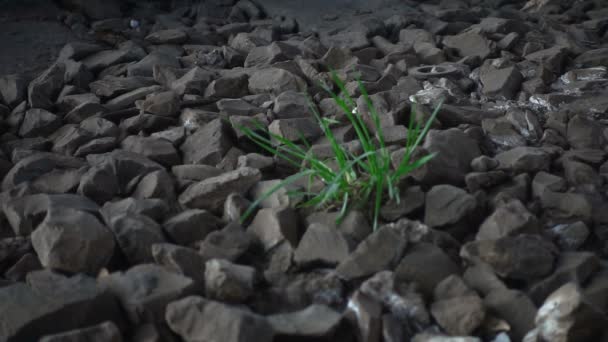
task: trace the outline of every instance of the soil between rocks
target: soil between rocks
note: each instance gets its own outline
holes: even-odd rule
[[[68,1],[0,2],[0,115],[1,119],[0,160],[0,341],[418,341],[608,341],[607,194],[608,4],[598,0],[464,1],[259,1]],[[335,212],[303,210],[284,188],[262,201],[259,210],[243,224],[238,221],[250,203],[296,170],[279,158],[264,153],[234,127],[258,121],[286,139],[309,138],[315,155],[327,156],[329,146],[308,104],[309,94],[322,115],[338,122],[332,129],[339,141],[356,154],[361,148],[344,115],[318,84],[327,83],[330,69],[336,70],[357,102],[357,112],[366,119],[370,117],[355,81],[360,76],[379,114],[395,165],[401,160],[412,106],[416,103],[416,120],[425,120],[441,101],[445,103],[418,153],[437,153],[435,158],[403,180],[401,203],[383,203],[380,228],[373,230],[367,210],[353,211],[337,226]]]

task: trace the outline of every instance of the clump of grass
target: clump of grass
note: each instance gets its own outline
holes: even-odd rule
[[[398,167],[392,167],[390,151],[385,142],[379,115],[375,109],[364,86],[358,81],[359,89],[369,110],[375,134],[371,133],[361,116],[356,111],[356,103],[349,95],[342,80],[332,71],[332,78],[339,89],[341,96],[325,86],[325,89],[342,110],[353,127],[363,150],[363,154],[355,155],[339,144],[330,128],[331,121],[321,116],[313,104],[311,107],[332,149],[333,154],[330,158],[322,160],[313,154],[309,143],[301,136],[302,147],[296,143],[270,132],[260,124],[255,125],[257,129],[243,126],[238,127],[245,135],[263,149],[296,167],[299,171],[275,185],[254,202],[242,216],[241,221],[245,221],[255,210],[260,203],[278,190],[304,178],[308,178],[308,188],[302,191],[289,192],[291,196],[301,197],[300,206],[312,207],[316,210],[334,208],[339,209],[338,225],[351,209],[356,208],[369,211],[375,230],[378,225],[380,209],[384,200],[400,202],[399,183],[401,179],[433,158],[435,154],[429,154],[414,160],[414,152],[421,143],[436,117],[441,105],[439,104],[423,127],[415,117],[413,108],[410,118],[404,155]],[[324,184],[320,191],[314,192],[310,189],[315,182]],[[279,143],[276,147],[273,141]]]

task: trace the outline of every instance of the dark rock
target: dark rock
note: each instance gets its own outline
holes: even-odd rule
[[[555,236],[556,240],[556,243],[561,249],[569,251],[574,251],[580,248],[585,242],[590,235],[590,231],[586,224],[580,221],[572,223],[560,224],[551,227],[550,232],[551,235]]]
[[[3,180],[2,189],[7,190],[14,187],[19,184],[25,182],[45,182],[44,177],[50,172],[54,170],[57,172],[63,170],[67,171],[80,168],[86,165],[84,161],[75,158],[63,156],[51,153],[36,153],[17,162],[8,173]],[[65,184],[55,184],[60,187]]]
[[[116,325],[110,321],[108,321],[103,323],[89,327],[52,335],[47,335],[40,339],[40,342],[89,342],[87,341],[96,342],[123,342],[121,333]]]
[[[536,315],[537,308],[529,297],[520,291],[508,289],[496,289],[487,294],[484,300],[484,304],[487,310],[495,314],[506,321],[510,326],[509,335],[515,340],[522,340],[526,333],[534,328],[534,319]]]
[[[57,130],[61,125],[61,118],[58,116],[43,109],[34,108],[27,111],[19,131],[19,135],[25,138],[40,136],[48,136]]]
[[[161,243],[165,242],[161,226],[149,217],[132,213],[112,217],[109,225],[122,252],[126,258],[130,265],[134,265],[142,263],[151,263],[153,259],[151,246],[157,243]]]
[[[490,63],[485,63],[480,70],[480,80],[483,86],[482,90],[483,94],[489,97],[504,100],[513,99],[519,90],[523,78],[520,72],[514,66],[503,68],[496,68]]]
[[[249,77],[245,74],[241,75],[233,75],[235,76],[227,75],[213,80],[207,87],[203,96],[210,98],[240,98],[249,95],[248,86]]]
[[[356,291],[350,298],[344,315],[346,320],[350,322],[355,327],[357,339],[360,341],[380,341],[381,337],[382,329],[381,325],[382,321],[382,307],[381,303],[360,291]]]
[[[163,267],[151,264],[143,264],[131,268],[127,271],[114,273],[100,279],[100,286],[116,296],[120,301],[130,320],[133,324],[152,323],[159,323],[164,322],[167,305],[171,302],[178,299],[195,293],[196,287],[192,279],[168,271]]]
[[[206,296],[215,300],[231,303],[241,303],[253,296],[256,273],[256,271],[253,267],[235,264],[225,260],[213,259],[206,262],[205,267],[205,292]]]
[[[304,309],[294,312],[275,314],[267,317],[268,321],[273,328],[277,339],[310,338],[331,338],[338,328],[343,316],[332,309],[324,305],[317,304],[313,304]]]
[[[61,63],[55,63],[31,82],[28,87],[28,99],[29,103],[32,108],[49,109],[52,107],[64,84],[65,64]]]
[[[486,314],[483,302],[479,296],[475,295],[468,295],[435,301],[431,306],[431,312],[434,318],[445,331],[451,335],[462,336],[471,335],[474,330],[479,327],[485,318]]]
[[[55,209],[48,212],[46,217],[32,234],[32,244],[38,255],[42,265],[49,268],[70,272],[83,272],[95,275],[108,262],[114,251],[115,243],[111,232],[92,215],[85,212],[72,209]]]
[[[145,157],[157,162],[163,165],[170,166],[181,164],[181,158],[172,143],[166,140],[151,137],[129,136],[122,141],[121,145],[124,150],[142,155]]]
[[[155,85],[146,87],[136,89],[118,96],[106,102],[105,106],[110,110],[116,111],[130,107],[135,101],[143,99],[147,96],[154,93],[161,91],[162,87]]]
[[[183,31],[179,29],[168,29],[166,30],[157,31],[148,35],[145,39],[149,42],[155,44],[182,44],[186,42],[189,36]]]
[[[135,63],[131,64],[127,67],[127,76],[134,76],[153,77],[153,70],[154,66],[165,66],[175,68],[180,68],[181,64],[175,55],[170,54],[163,51],[153,51],[145,57],[139,61]]]
[[[101,213],[106,223],[110,224],[115,219],[127,214],[144,215],[158,222],[164,220],[168,214],[169,208],[166,202],[162,199],[135,199],[131,197],[122,200],[118,200],[114,202],[106,202],[100,210]]]
[[[307,140],[309,143],[314,141],[322,135],[322,131],[316,119],[311,117],[307,118],[278,119],[273,121],[268,128],[271,133],[293,142],[299,141],[303,138]],[[274,144],[279,144],[279,142],[273,139]]]
[[[151,246],[152,255],[156,263],[172,271],[183,275],[195,281],[201,288],[205,281],[205,259],[201,256],[193,249],[179,246],[168,243],[156,243]]]
[[[217,302],[208,300],[201,297],[191,296],[173,302],[167,306],[166,320],[171,329],[186,341],[210,341],[243,342],[255,335],[256,341],[269,342],[273,340],[274,332],[272,327],[265,318],[240,308],[233,307]]]
[[[455,263],[442,249],[434,245],[427,243],[417,243],[409,249],[395,270],[395,274],[397,281],[416,282],[420,287],[420,291],[427,296],[431,296],[435,288],[442,280],[451,275],[461,273],[460,266]],[[431,268],[425,267],[422,265],[435,265]]]
[[[118,328],[124,328],[124,319],[117,302],[109,293],[97,285],[94,278],[78,275],[69,278],[49,271],[32,272],[28,277],[28,285],[21,283],[0,288],[0,318],[3,328],[0,332],[0,338],[5,341],[36,341],[45,335],[54,334],[97,324],[107,321],[113,321]],[[63,319],[70,316],[72,319]]]
[[[89,86],[92,92],[99,97],[112,98],[125,93],[141,88],[148,87],[154,85],[154,81],[153,78],[136,76],[130,77],[124,77],[106,76],[89,84]]]
[[[253,94],[258,94],[269,93],[277,95],[286,91],[304,91],[306,88],[306,82],[298,76],[284,69],[272,67],[266,69],[262,69],[253,73],[249,80],[249,92]]]
[[[516,236],[520,234],[534,234],[539,232],[539,224],[537,218],[527,210],[525,206],[518,200],[514,200],[500,206],[482,223],[476,236],[476,240],[493,240],[508,236]]]
[[[274,101],[273,111],[279,119],[283,119],[305,117],[310,117],[313,115],[308,98],[305,94],[292,91],[288,91],[278,95]]]
[[[197,243],[199,249],[199,253],[208,260],[216,258],[219,259],[225,259],[229,261],[234,261],[246,252],[251,246],[253,241],[250,235],[246,233],[244,229],[239,225],[235,223],[231,223],[221,230],[215,231],[208,234],[204,241]]]
[[[425,223],[431,227],[439,227],[457,223],[471,214],[477,208],[477,203],[474,197],[462,189],[449,185],[437,185],[427,193],[425,203]]]
[[[593,149],[601,148],[605,140],[602,135],[602,127],[599,123],[584,118],[576,114],[568,123],[567,130],[567,137],[568,141],[573,148],[581,149],[582,148],[595,148]]]
[[[553,270],[556,250],[555,246],[541,237],[536,235],[521,235],[514,237],[506,237],[495,240],[481,240],[470,242],[464,245],[461,250],[461,257],[473,263],[477,264],[481,262],[489,264],[498,275],[505,278],[527,280],[542,277],[547,275]]]
[[[589,200],[583,195],[575,193],[561,193],[549,191],[544,191],[540,198],[541,207],[545,210],[545,214],[555,219],[572,220],[580,220],[584,222],[590,222],[592,210],[592,206]]]
[[[142,108],[145,112],[157,115],[173,117],[177,115],[180,109],[181,102],[178,95],[171,91],[167,91],[156,94],[152,94],[146,97],[146,98],[142,105]]]
[[[597,49],[591,50],[585,52],[581,54],[576,58],[574,59],[573,64],[578,67],[590,67],[605,66],[608,59],[608,48],[601,48]]]
[[[119,46],[119,49],[115,50],[105,50],[94,53],[88,56],[81,61],[88,69],[94,72],[98,72],[104,69],[118,64],[137,61],[145,57],[147,54],[142,48],[131,41],[127,41]]]
[[[218,164],[232,146],[232,142],[230,138],[228,130],[224,123],[220,119],[216,119],[205,125],[187,138],[180,148],[183,155],[184,162],[190,164],[205,164],[214,166]]]
[[[548,171],[550,165],[551,159],[550,155],[543,149],[534,147],[517,147],[508,151],[500,153],[494,157],[499,163],[499,169],[510,170],[517,173],[526,172]]]
[[[349,252],[349,245],[343,234],[336,230],[321,224],[312,224],[307,229],[299,243],[297,248],[294,253],[294,261],[303,267],[320,264],[334,266],[347,259]]]
[[[532,182],[532,192],[535,197],[541,198],[545,191],[557,192],[561,192],[566,190],[566,183],[564,179],[555,175],[542,171],[536,174]]]
[[[181,77],[177,79],[171,83],[170,88],[175,91],[178,95],[189,94],[197,94],[202,95],[207,86],[213,81],[214,77],[214,73],[208,70],[202,69],[198,67],[194,67],[189,71]]]
[[[454,49],[463,57],[472,56],[478,56],[483,60],[487,58],[493,52],[494,44],[480,34],[474,31],[470,31],[454,36],[448,36],[444,37],[443,42],[444,46]]]
[[[425,203],[425,195],[420,186],[413,186],[408,188],[400,193],[400,200],[398,204],[394,201],[390,201],[380,208],[380,215],[384,220],[391,221],[395,221],[401,218],[416,212],[424,207]]]
[[[246,168],[242,168],[233,171],[227,172],[221,175],[207,179],[189,186],[179,197],[179,202],[183,205],[190,208],[208,209],[214,211],[220,209],[228,195],[234,192],[239,193],[245,193],[257,182],[261,179],[261,174],[258,169]]]
[[[13,74],[11,75],[7,75],[0,78],[0,96],[9,107],[15,107],[25,99],[27,95],[27,81],[24,77],[17,74]]]
[[[247,230],[256,237],[261,243],[267,252],[279,244],[285,241],[289,243],[293,248],[297,247],[300,234],[297,214],[294,210],[288,207],[286,208],[277,207],[273,208],[268,208],[259,210],[251,224]]]

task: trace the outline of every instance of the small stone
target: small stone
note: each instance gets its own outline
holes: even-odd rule
[[[318,123],[315,118],[309,118],[278,119],[273,121],[268,128],[271,133],[293,142],[297,142],[304,138],[309,142],[313,142],[322,135],[322,131]],[[280,142],[273,140],[273,142],[278,145]]]
[[[476,236],[476,240],[493,240],[508,236],[516,236],[520,234],[534,234],[539,232],[539,224],[537,218],[527,210],[525,206],[518,200],[513,200],[497,208],[482,224]]]
[[[123,341],[121,333],[116,325],[110,321],[89,327],[52,335],[46,335],[38,341],[42,342],[117,342],[121,342]]]
[[[261,174],[259,170],[250,168],[243,168],[227,172],[221,175],[207,179],[189,186],[179,197],[179,202],[186,207],[212,210],[212,211],[220,209],[228,195],[234,192],[239,193],[245,193],[257,182],[261,179]]]
[[[206,260],[193,249],[179,246],[168,243],[156,243],[151,246],[151,252],[155,262],[156,263],[170,270],[183,275],[194,280],[201,289],[202,289],[205,279],[205,264]]]
[[[568,123],[567,130],[567,137],[568,141],[572,147],[577,149],[588,148],[601,148],[603,145],[605,140],[602,135],[602,126],[598,123],[594,121],[586,119],[576,114]]]
[[[170,84],[170,88],[174,91],[179,95],[190,94],[197,94],[202,95],[205,89],[213,80],[215,76],[213,72],[199,68],[200,67],[194,67],[189,71],[181,77],[177,79]]]
[[[134,265],[142,263],[151,263],[153,259],[151,246],[156,243],[161,243],[165,242],[161,227],[153,220],[146,216],[129,213],[124,215],[112,217],[110,227],[122,252],[130,264]]]
[[[230,138],[228,129],[220,118],[210,122],[194,133],[187,138],[180,148],[183,155],[184,162],[188,164],[203,164],[215,166],[220,162],[232,146],[232,142]]]
[[[460,335],[462,336],[471,335],[474,330],[481,325],[486,315],[485,309],[482,300],[476,295],[470,295],[468,296],[457,297],[436,301],[431,306],[431,312],[433,316],[444,330],[451,335]]]
[[[492,52],[494,48],[494,44],[480,34],[474,31],[470,31],[454,36],[448,36],[444,37],[443,42],[444,46],[454,49],[463,57],[472,56],[478,56],[484,61]]]
[[[180,245],[188,246],[193,244],[194,242],[204,240],[208,234],[221,228],[223,224],[221,220],[205,210],[197,209],[189,209],[191,210],[186,210],[170,218],[163,223],[163,229],[170,239]]]
[[[42,266],[68,272],[82,272],[90,274],[95,274],[108,263],[114,251],[115,244],[114,239],[110,231],[98,221],[96,217],[88,213],[72,209],[56,209],[49,212],[45,218],[32,234],[32,244],[38,255]]]
[[[255,94],[271,93],[277,95],[286,91],[304,91],[306,88],[306,84],[304,80],[298,76],[293,74],[287,70],[271,67],[254,72],[249,79],[249,89],[250,93]]]
[[[344,314],[346,320],[356,327],[356,335],[359,341],[369,342],[374,341],[380,341],[381,337],[382,329],[381,325],[382,321],[382,307],[381,303],[360,291],[356,291],[349,300],[346,311]]]
[[[25,99],[27,95],[27,81],[24,77],[17,74],[13,74],[11,75],[7,75],[0,78],[0,96],[9,107],[15,107]]]
[[[430,190],[426,195],[425,216],[425,223],[431,227],[438,227],[456,223],[465,218],[473,212],[477,206],[475,198],[462,189],[449,185],[437,185]]]
[[[516,290],[506,289],[491,290],[484,299],[484,304],[488,311],[493,313],[507,322],[510,326],[509,334],[513,339],[518,341],[522,340],[526,333],[534,328],[534,317],[536,316],[537,308],[529,297],[524,293]]]
[[[250,226],[248,227],[248,231],[258,238],[267,252],[282,242],[287,241],[294,249],[298,244],[298,238],[300,234],[298,224],[298,218],[296,212],[290,208],[267,208],[259,210]]]
[[[496,273],[502,277],[513,279],[529,280],[531,278],[538,278],[546,276],[553,270],[554,266],[556,249],[554,245],[537,235],[520,235],[513,237],[506,237],[495,240],[479,240],[467,243],[462,248],[460,253],[462,258],[476,264],[483,262],[489,264]]]
[[[276,338],[283,338],[287,339],[300,338],[331,338],[338,328],[342,318],[340,314],[327,306],[319,304],[313,304],[299,311],[286,313],[275,314],[268,317],[268,321],[275,331]]]
[[[549,154],[540,148],[534,147],[517,147],[499,154],[495,158],[500,164],[499,169],[510,170],[518,173],[525,172],[535,172],[548,170],[550,165],[551,159]]]
[[[206,296],[219,301],[231,303],[241,303],[245,301],[253,295],[256,271],[253,267],[235,264],[225,260],[213,259],[206,262],[205,267],[205,290]]]
[[[253,240],[239,224],[235,223],[231,223],[222,229],[208,234],[204,241],[197,243],[201,255],[208,260],[213,259],[224,259],[233,262],[245,253],[251,247]]]
[[[181,164],[181,158],[172,143],[166,140],[151,137],[129,136],[122,141],[121,145],[124,150],[142,155],[154,161],[166,166],[171,166]]]
[[[559,247],[565,250],[574,251],[580,248],[586,241],[590,234],[590,230],[584,222],[579,221],[572,223],[558,224],[550,228],[550,233],[556,237],[556,242]]]
[[[25,138],[40,136],[48,136],[55,132],[61,125],[61,118],[58,116],[43,109],[37,108],[27,110],[19,131],[19,135]]]
[[[579,220],[585,222],[590,222],[592,211],[592,205],[588,199],[584,195],[575,193],[561,193],[549,191],[544,191],[540,198],[540,202],[541,206],[546,212],[551,217],[555,219],[572,220]]]
[[[28,87],[28,99],[29,103],[32,108],[51,109],[64,84],[65,64],[60,62],[54,64],[32,81],[30,83]]]
[[[350,250],[347,242],[343,234],[331,228],[321,224],[311,224],[304,234],[294,254],[294,261],[303,266],[309,266],[317,264],[328,265],[337,265],[348,257]]]
[[[566,191],[566,183],[564,179],[558,176],[542,171],[536,174],[532,182],[532,192],[534,196],[540,198],[545,191],[557,192]]]
[[[493,170],[499,165],[499,162],[494,159],[484,155],[483,155],[476,158],[471,161],[471,167],[473,171],[478,172],[485,172]]]
[[[273,111],[279,119],[284,119],[306,117],[311,117],[313,114],[310,107],[311,105],[306,95],[302,93],[291,91],[283,92],[275,98],[274,103]]]
[[[142,108],[145,112],[157,115],[173,117],[177,115],[180,109],[180,100],[176,93],[170,91],[153,94],[147,96],[142,105]]]
[[[179,29],[168,29],[166,30],[157,31],[148,35],[145,39],[149,42],[153,44],[182,44],[186,42],[189,36],[183,31]]]
[[[480,80],[483,86],[482,90],[483,94],[489,97],[504,100],[509,100],[514,98],[520,87],[523,80],[521,73],[514,66],[500,69],[495,68],[489,63],[485,63],[480,70]]]
[[[203,341],[243,342],[254,336],[257,342],[269,342],[273,341],[274,332],[272,327],[264,317],[243,309],[229,306],[218,302],[212,301],[196,296],[190,296],[170,303],[167,308],[166,321],[170,328],[183,339],[188,342]]]

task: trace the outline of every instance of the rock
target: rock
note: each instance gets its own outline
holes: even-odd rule
[[[480,80],[483,86],[482,90],[483,94],[491,98],[505,100],[509,100],[514,98],[520,87],[523,80],[521,73],[514,66],[498,69],[492,66],[491,63],[485,63],[480,70]]]
[[[214,80],[215,76],[213,72],[198,67],[194,67],[189,71],[181,77],[177,79],[170,84],[170,88],[174,91],[179,95],[188,94],[197,94],[202,95],[207,86]]]
[[[23,76],[16,74],[7,75],[0,78],[0,96],[9,107],[15,107],[25,99],[27,95],[27,80]]]
[[[494,44],[480,34],[474,31],[468,31],[455,36],[447,36],[443,38],[443,46],[456,50],[461,57],[477,56],[484,61],[489,55],[493,53],[494,48]]]
[[[319,264],[332,266],[338,264],[347,258],[350,250],[347,242],[343,234],[331,228],[321,224],[312,224],[307,229],[302,237],[294,254],[294,261],[298,264],[304,267]]]
[[[430,153],[436,154],[434,158],[420,168],[412,172],[412,176],[417,180],[426,184],[439,184],[444,183],[456,185],[463,184],[465,175],[470,169],[471,161],[481,155],[477,142],[460,130],[453,128],[441,131],[437,130],[430,130],[423,145],[424,149]]]
[[[585,222],[590,222],[592,210],[592,206],[589,200],[583,195],[575,193],[561,193],[549,191],[545,191],[540,198],[541,207],[545,210],[547,215],[555,219],[570,220],[579,220]]]
[[[588,252],[565,252],[560,255],[556,265],[555,271],[548,277],[536,283],[528,290],[531,297],[535,302],[540,303],[544,300],[554,291],[563,285],[569,282],[581,285],[585,284],[590,277],[597,271],[600,266],[600,259],[593,254]]]
[[[122,252],[129,264],[134,265],[144,263],[151,263],[153,259],[151,246],[157,243],[161,243],[165,242],[161,227],[153,220],[147,216],[128,213],[124,215],[112,217],[109,225]]]
[[[155,263],[156,263],[172,271],[183,275],[195,281],[198,287],[202,290],[203,285],[205,280],[204,276],[205,264],[205,259],[196,252],[196,250],[168,243],[156,243],[151,246],[151,250]]]
[[[196,165],[190,164],[188,165],[176,165],[171,168],[173,175],[179,179],[185,180],[200,181],[213,177],[221,175],[223,171],[219,168],[207,165]]]
[[[462,248],[460,253],[462,258],[475,264],[482,262],[490,265],[495,272],[503,278],[527,280],[546,276],[553,270],[554,266],[556,249],[554,245],[546,241],[542,237],[535,235],[524,235],[513,237],[505,237],[495,240],[479,240],[467,243]]]
[[[29,103],[32,108],[51,109],[64,84],[65,64],[61,63],[55,63],[31,82],[28,87],[28,99]]]
[[[505,151],[517,147],[526,145],[527,143],[524,137],[519,134],[515,129],[512,124],[503,118],[497,119],[482,119],[482,127],[484,132],[491,142],[497,145],[499,151]]]
[[[169,173],[163,170],[160,170],[149,173],[140,180],[132,194],[133,198],[140,199],[158,198],[163,199],[170,203],[175,203],[176,197],[173,178],[169,174]]]
[[[269,251],[279,244],[285,241],[289,243],[293,249],[297,247],[300,234],[297,213],[289,207],[285,208],[277,207],[275,208],[265,208],[259,210],[251,224],[248,228],[248,232],[256,236],[263,246],[265,251]]]
[[[477,203],[474,197],[462,189],[449,185],[436,185],[427,193],[425,203],[425,223],[431,227],[438,227],[457,223],[471,214],[477,208]]]
[[[388,203],[381,207],[380,216],[387,221],[396,221],[400,218],[407,216],[418,211],[424,207],[425,203],[425,195],[420,186],[411,186],[400,193],[400,200],[398,204],[394,201],[389,201]]]
[[[220,114],[224,114],[232,119],[236,116],[249,117],[256,115],[254,114],[262,113],[264,110],[242,99],[222,99],[217,102],[218,109],[220,110]]]
[[[92,215],[85,212],[67,208],[48,211],[45,218],[32,234],[32,244],[38,255],[42,266],[68,272],[82,272],[90,274],[95,274],[108,263],[114,251],[115,243],[111,232]]]
[[[608,48],[598,48],[600,49],[595,49],[584,52],[574,59],[573,64],[577,67],[581,68],[582,67],[590,67],[605,66],[608,59]]]
[[[592,340],[600,337],[604,330],[603,328],[606,323],[606,316],[591,303],[587,301],[584,294],[578,286],[574,283],[567,283],[558,289],[550,295],[539,309],[535,321],[537,326],[539,338],[549,341],[561,341]]]
[[[58,116],[43,109],[34,108],[28,110],[25,115],[24,119],[19,131],[19,135],[25,138],[40,136],[47,136],[55,132],[61,125],[61,118]]]
[[[273,111],[279,119],[284,119],[304,117],[311,117],[313,114],[311,110],[311,104],[305,94],[292,91],[288,91],[278,95],[274,101]]]
[[[227,128],[220,118],[210,122],[194,133],[187,138],[180,148],[183,155],[184,162],[190,164],[203,164],[215,166],[221,161],[233,144],[229,136]]]
[[[500,153],[494,157],[499,163],[499,168],[505,170],[510,170],[517,173],[526,172],[535,172],[548,170],[550,165],[551,159],[549,154],[540,148],[532,147],[517,147],[508,151]]]
[[[526,60],[532,61],[541,64],[546,67],[552,72],[556,74],[561,74],[567,57],[567,48],[560,46],[555,46],[548,49],[541,50],[528,54],[524,56]]]
[[[104,219],[109,224],[111,224],[113,220],[127,214],[144,215],[156,221],[163,221],[169,212],[168,204],[162,199],[135,199],[130,197],[122,200],[118,200],[113,202],[106,202],[100,210],[100,212]]]
[[[275,314],[267,317],[268,321],[275,331],[275,338],[291,339],[296,338],[331,338],[337,329],[342,319],[341,315],[332,309],[324,305],[317,304],[313,304],[299,311],[286,313]]]
[[[244,66],[247,68],[254,67],[261,67],[270,65],[279,62],[292,59],[297,55],[301,54],[300,50],[294,46],[281,42],[274,42],[269,45],[265,46],[254,47],[248,54],[244,62]]]
[[[510,327],[509,335],[515,340],[519,341],[522,340],[526,333],[534,328],[534,319],[536,315],[537,308],[529,297],[520,291],[508,289],[497,289],[491,291],[484,299],[484,304],[488,311],[493,313],[508,323]]]
[[[292,119],[278,119],[273,121],[268,128],[269,132],[283,138],[293,142],[298,142],[303,138],[309,142],[313,142],[322,135],[322,131],[318,123],[315,118],[294,118]],[[273,138],[273,143],[278,144],[280,143]]]
[[[183,205],[189,208],[193,208],[206,209],[214,211],[221,208],[226,198],[229,194],[234,192],[239,193],[245,193],[257,182],[262,178],[259,170],[250,168],[242,168],[236,170],[227,172],[219,176],[213,177],[207,179],[189,186],[179,197],[179,202]]]
[[[179,29],[168,29],[154,32],[146,36],[145,40],[153,44],[182,44],[186,42],[189,36],[183,31]]]
[[[556,243],[561,249],[569,251],[574,251],[580,248],[586,241],[590,234],[590,230],[584,222],[578,221],[577,222],[565,224],[558,224],[550,228],[550,234],[556,237]]]
[[[173,301],[195,293],[196,288],[193,280],[167,270],[163,267],[151,264],[143,264],[132,267],[127,271],[113,273],[100,279],[100,286],[106,289],[119,299],[132,324],[138,325],[145,322],[158,324],[164,322],[167,305]]]
[[[265,318],[245,310],[195,296],[190,296],[171,303],[167,306],[166,320],[170,328],[187,342],[203,341],[245,342],[252,336],[256,336],[256,341],[269,342],[273,340],[274,332],[271,326]]]
[[[151,137],[129,136],[122,141],[121,145],[124,150],[142,155],[163,165],[170,166],[181,164],[181,161],[178,153],[172,143],[166,140]]]
[[[535,197],[541,198],[545,191],[557,192],[561,192],[566,190],[566,183],[564,179],[558,176],[542,171],[536,174],[532,182],[532,192]]]
[[[175,55],[161,51],[153,51],[145,57],[139,61],[135,63],[131,64],[127,67],[127,76],[134,76],[153,77],[153,68],[156,66],[164,66],[174,68],[180,68],[181,64]]]
[[[475,329],[481,325],[486,315],[485,309],[482,300],[476,295],[470,295],[468,296],[457,297],[436,301],[431,306],[431,312],[434,318],[445,331],[451,335],[470,335]]]
[[[213,259],[225,259],[229,261],[234,261],[244,254],[249,249],[253,242],[251,237],[241,226],[236,223],[231,223],[222,229],[208,234],[204,241],[197,244],[201,255],[208,260]]]
[[[205,264],[205,292],[206,296],[212,299],[224,302],[233,303],[240,303],[244,302],[252,296],[254,292],[254,288],[256,271],[253,267],[234,264],[226,260],[212,259]]]
[[[163,229],[170,239],[181,245],[190,245],[194,242],[204,240],[208,234],[221,228],[222,224],[221,220],[207,211],[199,209],[189,209],[191,210],[186,210],[172,217],[163,223]]]
[[[249,95],[248,86],[249,77],[245,74],[240,75],[233,75],[235,76],[227,75],[213,80],[207,87],[203,96],[210,98],[240,98]]]
[[[569,143],[572,147],[577,149],[588,148],[601,148],[605,141],[602,135],[602,126],[596,122],[584,118],[576,114],[568,123],[567,130],[567,138]]]
[[[488,172],[471,172],[465,176],[465,181],[467,188],[469,192],[474,193],[482,189],[487,189],[501,184],[508,179],[507,173],[503,171],[490,171]]]
[[[588,185],[601,186],[603,181],[599,174],[595,170],[592,166],[576,161],[567,159],[562,162],[563,165],[565,177],[569,184],[573,186]]]
[[[178,95],[171,91],[167,91],[156,94],[152,94],[146,97],[146,98],[142,105],[142,108],[145,112],[157,115],[173,117],[177,115],[180,109],[181,102]]]
[[[110,110],[116,111],[130,107],[136,101],[142,99],[151,94],[161,91],[163,88],[157,85],[152,85],[152,86],[140,88],[131,91],[118,96],[106,102],[105,106]]]
[[[427,333],[420,333],[415,335],[411,342],[481,342],[482,340],[478,338],[474,337],[453,336],[449,336],[437,334]]]
[[[28,278],[28,284],[20,283],[0,288],[0,321],[3,328],[0,331],[0,339],[4,341],[37,341],[45,335],[54,334],[111,321],[122,330],[125,326],[123,315],[117,302],[111,295],[96,284],[95,279],[82,275],[67,277],[48,271],[31,272]],[[63,319],[68,316],[72,319]]]
[[[123,341],[121,333],[116,325],[110,321],[108,321],[97,325],[89,327],[52,335],[47,335],[40,339],[40,342],[89,342],[87,341],[96,342],[121,342]]]
[[[120,48],[116,50],[105,50],[94,53],[88,56],[81,61],[87,68],[93,72],[98,72],[109,67],[122,63],[138,61],[147,55],[146,51],[131,41],[128,41],[118,46]]]
[[[306,88],[306,84],[304,80],[298,76],[286,70],[272,67],[270,68],[262,69],[254,72],[249,79],[249,92],[252,94],[260,94],[269,93],[277,95],[286,91],[304,91]]]
[[[149,77],[144,77],[138,76],[126,77],[106,76],[89,84],[92,93],[100,97],[108,98],[112,98],[125,93],[141,88],[148,87],[154,85],[154,80]]]
[[[429,296],[433,294],[435,287],[443,280],[447,277],[454,274],[460,274],[461,270],[459,266],[440,248],[434,245],[427,243],[417,243],[408,250],[403,258],[400,262],[395,271],[396,280],[401,281],[414,282],[418,284],[422,293]],[[435,265],[431,268],[423,267],[423,265]]]
[[[476,240],[494,240],[509,236],[516,236],[522,234],[534,234],[539,233],[539,224],[537,218],[527,210],[525,206],[518,200],[513,200],[499,207],[482,223],[476,236]]]

